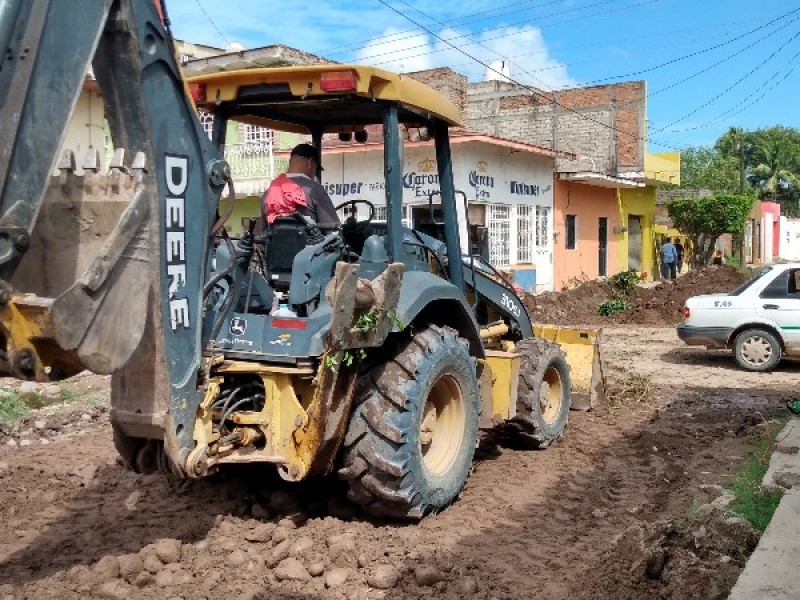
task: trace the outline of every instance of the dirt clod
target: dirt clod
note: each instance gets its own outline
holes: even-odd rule
[[[292,581],[306,581],[312,578],[311,576],[303,564],[295,558],[291,557],[285,559],[275,568],[274,572],[275,578],[279,581],[283,581],[287,580]]]
[[[418,586],[433,586],[446,578],[446,575],[440,570],[432,566],[420,566],[415,569],[415,579]]]
[[[400,578],[400,573],[396,568],[390,565],[380,565],[374,569],[373,573],[368,577],[367,581],[369,585],[375,588],[384,590],[396,587]]]
[[[328,588],[336,588],[344,584],[353,574],[352,569],[346,568],[334,568],[325,575],[325,586]]]
[[[155,555],[165,564],[169,564],[179,562],[181,557],[181,541],[174,539],[161,539],[156,542],[154,547]]]

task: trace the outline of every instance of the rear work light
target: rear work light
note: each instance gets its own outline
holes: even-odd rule
[[[320,74],[320,88],[325,92],[355,92],[357,89],[357,84],[356,73],[353,71],[334,71],[330,72],[324,72]]]
[[[689,307],[684,307],[683,310],[683,314],[684,318],[688,319],[690,316],[690,311]]]
[[[301,319],[285,318],[274,318],[272,321],[273,328],[280,329],[301,330],[305,330],[307,327],[307,322]]]
[[[191,96],[194,102],[206,102],[206,85],[198,83],[190,83],[189,88]]]

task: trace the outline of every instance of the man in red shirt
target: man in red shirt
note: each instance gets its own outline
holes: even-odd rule
[[[314,220],[318,227],[325,229],[334,229],[340,224],[339,217],[329,196],[321,184],[314,179],[320,162],[319,150],[310,144],[303,143],[294,147],[290,155],[288,172],[280,175],[273,180],[263,198],[263,209],[267,226],[271,225],[277,217],[297,212]]]

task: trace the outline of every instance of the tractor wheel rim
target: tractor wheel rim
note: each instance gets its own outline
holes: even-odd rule
[[[560,371],[554,367],[549,367],[545,373],[540,391],[540,413],[543,420],[548,424],[552,424],[557,420],[562,408],[563,396],[563,382]]]
[[[453,377],[446,375],[439,378],[431,389],[421,415],[419,439],[423,463],[428,472],[436,476],[442,476],[448,473],[460,454],[460,447],[463,442],[466,419],[465,401],[461,388]]]
[[[745,362],[752,365],[759,366],[768,362],[772,356],[772,350],[771,346],[767,340],[760,336],[754,336],[747,339],[742,345],[741,355]]]

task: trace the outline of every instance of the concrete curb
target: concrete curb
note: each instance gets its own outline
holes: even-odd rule
[[[800,484],[800,456],[800,418],[794,416],[776,438],[776,450],[771,457],[769,468],[763,479],[763,486],[778,487],[787,489],[772,519],[731,592],[728,600],[749,600],[758,599],[781,600],[795,600],[800,597],[800,571],[797,567],[800,559]]]

